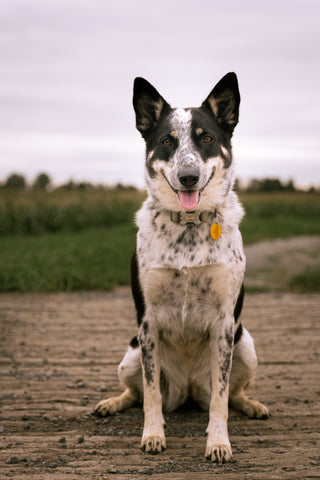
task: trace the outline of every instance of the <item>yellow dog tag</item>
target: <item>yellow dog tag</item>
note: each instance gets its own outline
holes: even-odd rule
[[[210,233],[212,238],[216,240],[220,238],[221,234],[221,228],[220,224],[212,224],[211,228],[210,229]]]

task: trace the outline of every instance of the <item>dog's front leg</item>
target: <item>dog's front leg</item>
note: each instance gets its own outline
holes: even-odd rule
[[[166,444],[163,425],[164,425],[164,420],[162,412],[162,399],[160,389],[160,366],[159,343],[159,334],[157,329],[150,326],[150,322],[145,318],[139,330],[139,340],[141,352],[143,375],[144,399],[144,427],[141,445],[142,449],[151,454],[155,454],[166,448]]]
[[[207,430],[208,437],[205,456],[215,462],[220,463],[224,463],[230,460],[232,456],[232,452],[228,434],[228,428],[227,424],[228,416],[228,405],[229,379],[231,368],[234,334],[234,320],[232,315],[228,315],[222,314],[219,319],[216,328],[211,332],[210,339],[211,367],[211,383],[212,387],[209,417],[209,422]]]

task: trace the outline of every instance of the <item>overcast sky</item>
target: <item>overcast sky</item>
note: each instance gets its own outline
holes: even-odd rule
[[[121,182],[143,186],[144,144],[136,129],[132,105],[132,84],[135,76],[143,76],[153,84],[172,106],[199,106],[218,80],[229,71],[235,71],[238,76],[242,100],[239,124],[235,130],[233,142],[237,174],[243,181],[256,177],[274,176],[286,180],[293,178],[298,185],[320,184],[320,94],[320,69],[319,60],[320,38],[320,0],[186,0],[136,1],[84,0],[2,0],[0,6],[0,179],[17,170],[31,180],[39,171],[45,171],[58,183],[70,179],[109,183]]]

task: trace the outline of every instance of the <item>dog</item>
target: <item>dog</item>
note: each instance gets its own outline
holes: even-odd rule
[[[236,73],[228,73],[217,84],[199,108],[172,108],[153,86],[143,78],[135,78],[133,104],[136,116],[136,126],[146,143],[145,173],[148,197],[136,217],[138,229],[136,250],[131,263],[132,289],[139,328],[137,337],[133,338],[118,369],[119,379],[127,388],[120,396],[101,401],[94,411],[101,415],[112,415],[131,406],[137,401],[143,401],[144,423],[141,448],[148,453],[155,454],[166,448],[163,409],[170,412],[191,399],[209,412],[205,456],[214,462],[221,463],[229,461],[232,455],[227,426],[228,403],[251,418],[264,419],[270,417],[267,407],[245,395],[245,388],[253,378],[257,367],[257,359],[253,339],[240,322],[244,293],[243,280],[245,268],[245,258],[241,236],[238,226],[244,212],[233,189],[234,179],[231,139],[234,129],[238,122],[240,97]]]

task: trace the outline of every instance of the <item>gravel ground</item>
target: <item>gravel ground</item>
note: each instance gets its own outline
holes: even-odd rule
[[[121,392],[116,372],[129,340],[136,331],[132,299],[128,288],[122,288],[110,293],[88,293],[32,295],[5,294],[0,296],[0,479],[102,479],[127,480],[150,478],[175,480],[221,478],[229,480],[315,479],[320,477],[319,427],[320,423],[319,336],[320,296],[282,293],[266,293],[246,296],[243,321],[254,336],[260,361],[258,375],[251,392],[269,407],[272,417],[268,420],[251,420],[230,409],[229,428],[234,457],[231,463],[221,466],[213,465],[204,458],[206,426],[209,416],[190,405],[166,416],[167,451],[155,456],[150,456],[141,452],[139,446],[143,420],[142,409],[138,406],[115,416],[104,419],[90,415],[94,406],[101,399]]]

